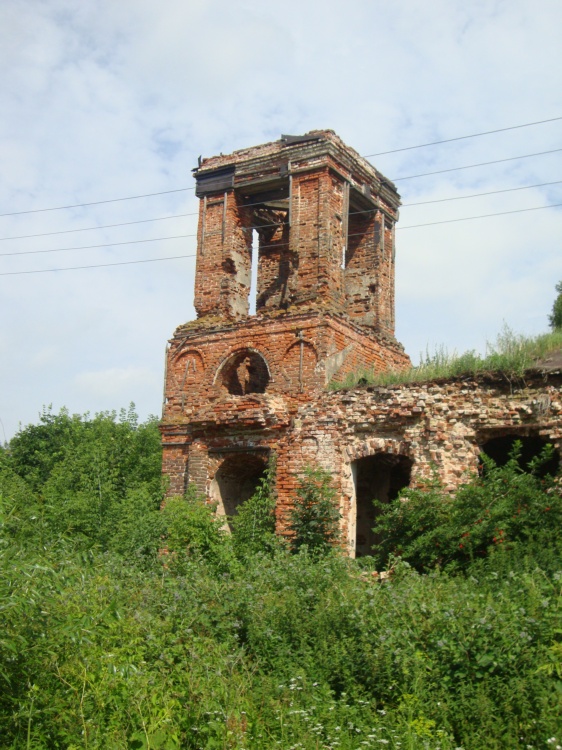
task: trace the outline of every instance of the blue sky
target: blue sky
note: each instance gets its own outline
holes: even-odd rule
[[[562,6],[559,1],[405,0],[395,3],[372,0],[266,3],[261,0],[168,0],[163,4],[151,0],[2,0],[0,14],[0,214],[192,187],[191,171],[199,154],[209,156],[316,128],[332,128],[351,146],[366,154],[562,116],[561,48]],[[193,259],[42,274],[0,275],[0,416],[6,437],[36,419],[44,404],[79,412],[118,409],[134,400],[141,416],[160,411],[165,343],[177,325],[193,318]],[[517,332],[534,333],[546,330],[556,282],[562,278],[562,208],[556,208],[408,230],[409,225],[562,203],[562,184],[403,208],[397,234],[397,335],[415,361],[426,346],[482,350],[506,322]],[[39,252],[72,247],[194,234],[195,216],[72,233],[68,230],[195,212],[193,190],[80,208],[0,217],[0,238],[55,232],[68,233],[0,242],[0,257],[0,273],[186,255],[194,251],[194,237],[92,249]],[[562,148],[562,121],[371,158],[378,169],[393,178]],[[562,152],[397,182],[405,204],[562,180]]]

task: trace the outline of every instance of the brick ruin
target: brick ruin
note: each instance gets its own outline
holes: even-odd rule
[[[525,451],[536,452],[546,442],[554,443],[558,462],[562,436],[562,376],[559,369],[532,373],[518,384],[492,377],[411,385],[358,388],[348,391],[329,391],[327,385],[351,372],[408,368],[411,362],[394,336],[395,225],[401,200],[394,185],[329,129],[298,136],[284,136],[278,141],[202,160],[194,173],[200,202],[195,287],[196,320],[177,327],[167,352],[164,411],[162,421],[163,471],[169,479],[169,495],[183,494],[189,482],[217,505],[217,513],[229,516],[253,493],[271,455],[276,457],[277,517],[280,531],[305,466],[319,464],[331,472],[340,497],[344,535],[350,555],[368,554],[372,543],[373,499],[390,500],[405,486],[415,486],[436,471],[450,491],[477,469],[482,448],[502,461],[515,438],[523,439]]]

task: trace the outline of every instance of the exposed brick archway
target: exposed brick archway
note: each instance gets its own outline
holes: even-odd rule
[[[521,450],[518,460],[519,467],[524,471],[530,470],[529,464],[540,455],[550,442],[535,433],[519,434],[511,432],[507,434],[493,436],[480,443],[481,451],[488,456],[499,466],[506,465],[517,442],[521,443]],[[560,468],[560,455],[558,450],[554,450],[552,457],[538,469],[539,476],[543,477],[548,474],[555,475]]]

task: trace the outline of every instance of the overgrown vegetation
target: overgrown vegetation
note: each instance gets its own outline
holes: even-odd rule
[[[500,373],[509,379],[519,378],[549,354],[562,348],[562,328],[553,326],[553,332],[533,337],[516,334],[506,326],[494,343],[487,343],[485,356],[481,356],[473,350],[460,355],[455,352],[450,353],[443,346],[432,353],[428,351],[420,357],[420,365],[403,371],[391,371],[376,373],[368,370],[350,374],[343,382],[331,382],[330,389],[337,390],[352,388],[358,385],[386,386],[394,384],[420,383],[439,379]],[[562,306],[562,293],[559,297]]]
[[[169,501],[161,513],[159,433],[153,420],[140,426],[131,412],[90,418],[45,412],[39,425],[25,428],[0,455],[0,742],[2,750],[66,748],[184,750],[227,748],[302,750],[374,748],[452,750],[562,747],[562,569],[558,531],[562,509],[559,491],[553,481],[522,473],[515,459],[500,469],[488,464],[485,473],[462,489],[455,499],[445,498],[436,483],[393,504],[379,523],[388,538],[377,554],[394,571],[390,582],[383,585],[329,544],[314,547],[307,532],[292,551],[273,537],[270,473],[234,520],[234,534],[227,534],[209,506],[194,493]],[[305,503],[331,502],[329,476],[311,467],[298,496]],[[303,513],[296,520],[306,531],[309,517]],[[321,533],[331,535],[330,521]]]
[[[481,476],[462,486],[452,498],[436,478],[421,489],[404,489],[398,500],[389,504],[378,503],[379,513],[375,529],[382,540],[376,551],[376,563],[385,569],[397,555],[423,573],[438,566],[451,572],[465,570],[478,561],[496,559],[499,550],[509,550],[509,557],[529,557],[543,566],[557,569],[559,548],[556,531],[562,524],[562,497],[556,480],[550,476],[542,477],[541,466],[550,460],[553,452],[550,445],[523,470],[520,465],[521,443],[516,441],[507,464],[500,466],[484,455]]]
[[[340,536],[340,528],[339,524],[341,516],[335,502],[335,491],[330,474],[320,467],[307,467],[298,487],[291,512],[288,527],[291,548],[294,553],[306,548],[311,555],[324,555],[335,546]]]

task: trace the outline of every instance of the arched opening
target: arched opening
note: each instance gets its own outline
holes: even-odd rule
[[[373,529],[377,514],[373,500],[387,503],[396,498],[401,490],[409,485],[411,477],[412,460],[405,456],[385,453],[381,453],[359,459],[352,464],[352,471],[354,480],[356,500],[355,549],[355,556],[359,557],[373,554],[372,548],[379,540]]]
[[[521,442],[521,451],[518,461],[520,468],[524,471],[528,471],[530,462],[539,455],[548,444],[548,441],[537,435],[524,435],[510,434],[490,438],[481,444],[481,452],[486,454],[499,466],[505,465],[508,461],[516,440]],[[542,477],[556,474],[560,467],[560,455],[556,449],[551,458],[540,467],[538,475]]]
[[[210,494],[213,501],[217,503],[217,514],[228,518],[236,515],[239,506],[254,494],[266,468],[266,457],[254,454],[244,453],[236,453],[226,458],[219,467],[212,481]]]
[[[253,393],[264,393],[269,383],[270,377],[268,368],[264,359],[258,352],[248,349],[243,349],[232,355],[222,366],[218,374],[218,382],[232,395],[243,395]]]

